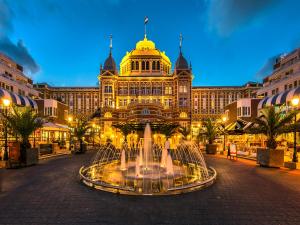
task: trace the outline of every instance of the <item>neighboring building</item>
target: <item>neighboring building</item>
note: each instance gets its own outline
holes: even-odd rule
[[[219,118],[224,112],[225,107],[229,104],[243,98],[255,98],[256,92],[261,86],[261,84],[253,82],[249,82],[242,86],[198,86],[192,88],[192,100],[193,98],[192,107],[192,119],[196,122],[202,119],[207,118]]]
[[[273,66],[273,70],[272,74],[268,76],[263,79],[263,87],[256,93],[260,96],[271,96],[294,88],[300,86],[300,47],[286,55],[283,55],[277,58],[275,63]]]
[[[55,142],[60,143],[65,143],[69,144],[70,135],[68,125],[68,106],[65,104],[53,99],[40,99],[36,100],[38,107],[38,112],[41,117],[47,118],[47,122],[42,126],[44,127],[36,132],[36,140],[39,144],[43,144]]]
[[[275,63],[273,66],[273,70],[272,74],[263,79],[263,87],[257,91],[257,95],[261,97],[266,97],[259,103],[258,109],[266,106],[275,105],[289,105],[289,103],[294,96],[299,96],[300,92],[300,47],[286,55],[281,56],[277,58]]]
[[[59,101],[65,104],[69,107],[69,114],[76,116],[79,115],[86,115],[88,116],[94,113],[100,106],[99,101],[99,87],[52,87],[45,83],[38,83],[33,86],[40,92],[40,98],[45,99],[54,99]]]
[[[257,112],[257,108],[258,104],[261,100],[262,99],[254,98],[243,98],[231,103],[226,106],[225,107],[226,125],[236,122],[238,120],[242,120],[246,122],[253,122],[254,119],[258,116]]]
[[[41,117],[47,117],[47,121],[48,120],[52,122],[60,124],[67,124],[68,122],[68,114],[69,116],[68,110],[68,106],[65,104],[53,99],[38,99],[36,100],[38,107],[38,112]]]
[[[29,78],[23,73],[23,67],[16,63],[11,59],[3,54],[0,53],[0,88],[1,88],[8,91],[22,96],[26,96],[32,98],[36,98],[39,96],[39,92],[33,88],[33,81]]]

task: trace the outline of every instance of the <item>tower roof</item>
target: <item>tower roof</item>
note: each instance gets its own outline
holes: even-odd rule
[[[104,65],[103,70],[116,71],[117,69],[115,61],[113,57],[112,58],[112,54],[111,51],[108,57],[105,61]]]
[[[186,59],[184,57],[182,53],[182,45],[183,37],[181,33],[180,36],[180,40],[179,49],[180,51],[179,56],[176,61],[175,68],[177,70],[184,70],[189,69],[188,63]]]
[[[114,59],[112,55],[112,35],[110,35],[110,52],[108,57],[105,61],[103,68],[104,71],[110,71],[115,73],[116,71],[117,73],[117,67]]]
[[[188,63],[186,59],[184,57],[181,51],[180,52],[179,56],[176,61],[175,68],[176,70],[181,69],[189,69]]]

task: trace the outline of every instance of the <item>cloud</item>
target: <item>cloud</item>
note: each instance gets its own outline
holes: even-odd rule
[[[262,79],[271,74],[273,70],[273,66],[275,63],[277,58],[281,56],[283,54],[279,54],[275,56],[269,58],[259,70],[256,74],[256,78],[258,79]]]
[[[17,44],[12,43],[12,42],[9,38],[5,37],[0,39],[0,50],[13,59],[19,64],[23,66],[26,72],[29,72],[33,74],[39,71],[39,67],[33,58],[29,53],[27,49],[21,40],[18,41]]]
[[[0,0],[0,52],[2,52],[7,55],[14,60],[19,64],[23,66],[26,72],[29,72],[33,74],[39,71],[39,67],[36,62],[31,55],[28,50],[24,45],[22,41],[20,40],[16,44],[11,41],[10,36],[13,30],[13,26],[12,21],[14,16],[13,12],[8,3],[6,0]]]
[[[210,29],[214,30],[221,36],[228,36],[241,26],[248,24],[254,20],[258,16],[259,16],[262,11],[271,6],[271,5],[280,0],[208,0],[208,17],[209,25]]]

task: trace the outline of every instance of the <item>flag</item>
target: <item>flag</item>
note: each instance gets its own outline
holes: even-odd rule
[[[144,24],[147,24],[148,22],[148,17],[145,17],[144,22]]]

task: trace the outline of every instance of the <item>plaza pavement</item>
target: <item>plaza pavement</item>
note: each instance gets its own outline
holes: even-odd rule
[[[80,183],[78,177],[78,170],[82,165],[90,162],[93,152],[82,155],[69,155],[40,161],[39,165],[27,168],[12,170],[0,169],[2,184],[2,191],[0,195],[0,224],[51,225],[55,224],[82,225],[94,224],[103,225],[109,224],[116,225],[142,225],[146,224],[165,225],[196,225],[200,224],[219,225],[226,224],[230,225],[241,224],[257,225],[270,224],[279,225],[300,224],[300,173],[283,169],[262,168],[246,160],[231,161],[221,157],[207,156],[207,163],[217,169],[218,175],[216,183],[207,189],[191,193],[174,196],[147,197],[125,196],[108,193],[88,188]]]

